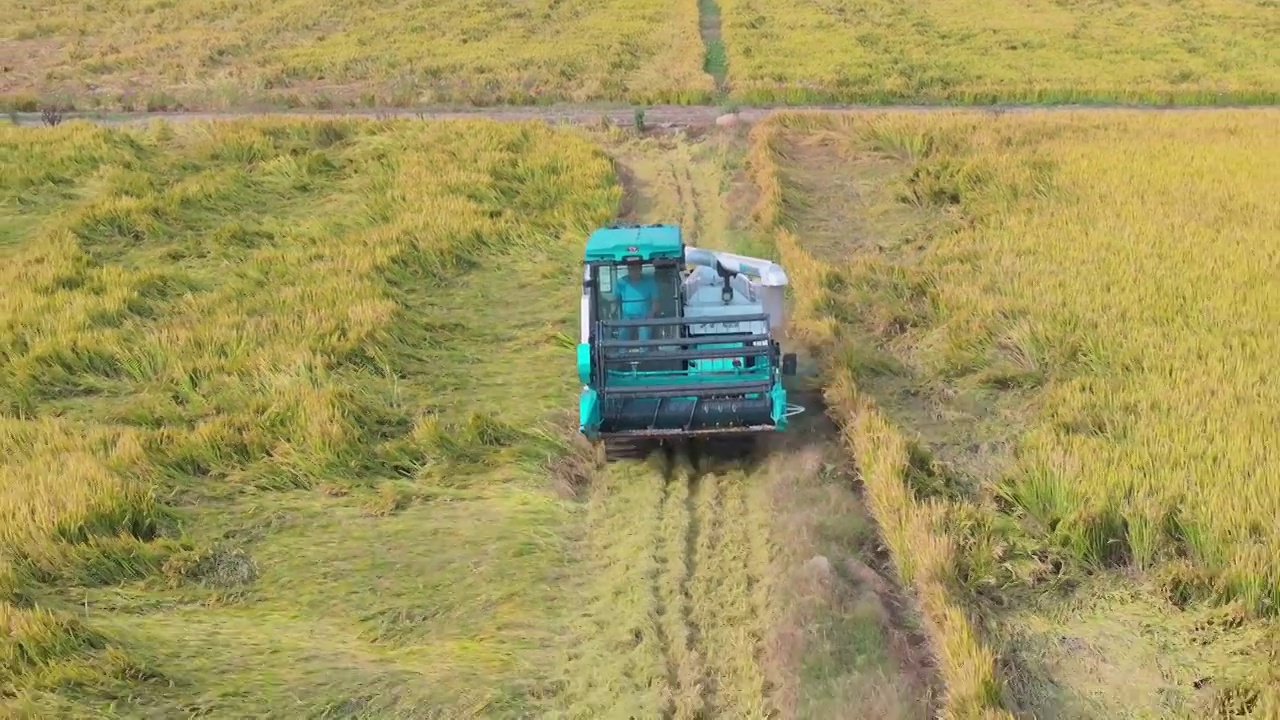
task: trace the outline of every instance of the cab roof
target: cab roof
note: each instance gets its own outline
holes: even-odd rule
[[[638,257],[644,260],[660,258],[682,258],[684,253],[682,233],[679,226],[668,224],[647,225],[618,225],[599,228],[592,232],[587,241],[584,256],[585,262],[619,262],[629,257]]]

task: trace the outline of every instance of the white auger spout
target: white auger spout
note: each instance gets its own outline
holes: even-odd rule
[[[786,274],[782,267],[771,261],[757,258],[753,258],[732,253],[708,250],[686,245],[685,259],[688,264],[716,269],[718,264],[731,272],[744,274],[757,280],[760,285],[766,287],[785,287],[788,283]]]
[[[746,303],[757,304],[769,317],[770,325],[774,332],[783,333],[787,324],[785,309],[785,289],[788,283],[787,275],[782,267],[772,261],[730,253],[685,246],[685,262],[696,267],[686,280],[686,287],[691,292],[702,286],[723,284],[725,293],[732,291],[747,294]],[[732,294],[721,294],[725,306],[733,303]]]

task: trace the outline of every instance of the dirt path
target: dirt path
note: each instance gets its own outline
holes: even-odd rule
[[[872,568],[873,529],[853,490],[853,472],[815,392],[803,392],[794,400],[807,407],[787,436],[764,440],[753,457],[693,466],[687,458],[668,468],[662,458],[609,464],[594,481],[587,505],[588,527],[584,552],[601,581],[571,644],[565,712],[571,717],[752,718],[839,717],[918,718],[930,717],[934,684],[923,647],[903,628],[906,609],[893,588]],[[734,139],[717,133],[700,143],[664,135],[608,144],[628,191],[622,215],[631,220],[680,222],[691,245],[734,248],[748,232],[735,226],[733,191],[744,183],[735,176]]]
[[[542,120],[553,123],[578,124],[598,123],[605,117],[614,125],[634,126],[636,108],[611,106],[566,106],[537,107],[450,108],[335,110],[253,110],[218,112],[144,112],[122,113],[70,112],[61,115],[62,119],[84,119],[105,124],[145,122],[154,119],[177,121],[218,120],[260,116],[281,116],[327,118],[345,117],[441,119],[484,118],[509,121]],[[859,106],[849,105],[814,105],[805,106],[741,107],[735,109],[739,119],[746,122],[757,121],[775,111],[803,111],[833,113],[846,113],[879,110],[897,112],[940,112],[969,109],[994,113],[1100,111],[1185,112],[1197,110],[1263,109],[1277,106],[1221,105],[1203,106],[1061,105],[1046,106],[1032,105],[942,106],[914,105]],[[659,128],[685,128],[713,126],[717,118],[730,110],[720,106],[655,106],[644,108],[645,126]],[[20,125],[39,125],[44,121],[41,113],[13,113],[10,119]]]

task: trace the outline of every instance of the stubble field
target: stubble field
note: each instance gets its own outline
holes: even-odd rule
[[[1280,549],[1274,529],[1280,510],[1280,459],[1273,450],[1279,402],[1274,324],[1280,312],[1272,286],[1280,271],[1280,215],[1270,197],[1279,185],[1280,115],[1270,110],[1182,114],[869,114],[845,119],[804,114],[778,115],[756,129],[756,173],[771,198],[760,220],[775,227],[784,262],[794,273],[809,341],[822,351],[831,405],[840,408],[873,512],[903,580],[917,590],[951,704],[967,715],[1008,710],[1037,717],[1275,717],[1280,683]]]
[[[572,437],[576,379],[564,359],[577,326],[576,274],[585,232],[613,216],[680,220],[695,243],[741,243],[750,233],[729,229],[728,197],[740,166],[731,143],[631,139],[618,133],[553,130],[540,123],[248,120],[106,129],[80,123],[0,130],[0,159],[18,171],[2,180],[0,449],[0,712],[22,716],[514,717],[518,716],[821,717],[854,707],[881,717],[921,718],[931,700],[928,661],[903,623],[911,611],[878,573],[873,528],[850,488],[849,468],[819,409],[768,457],[710,468],[677,467],[671,477],[641,462],[602,467]]]

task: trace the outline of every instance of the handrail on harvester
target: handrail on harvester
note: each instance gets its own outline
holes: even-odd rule
[[[756,380],[713,383],[625,386],[609,390],[609,396],[618,398],[633,397],[678,397],[709,394],[736,394],[767,393],[771,388],[771,382]]]
[[[599,346],[605,348],[628,348],[667,347],[675,345],[694,345],[725,344],[743,342],[767,341],[771,336],[765,333],[741,333],[737,334],[695,336],[691,336],[663,339],[639,340],[624,340],[604,339],[597,342]]]
[[[683,325],[718,324],[768,321],[771,317],[766,313],[754,313],[750,314],[701,318],[678,317],[658,318],[622,319],[603,319],[597,322],[606,327],[662,326]]]

